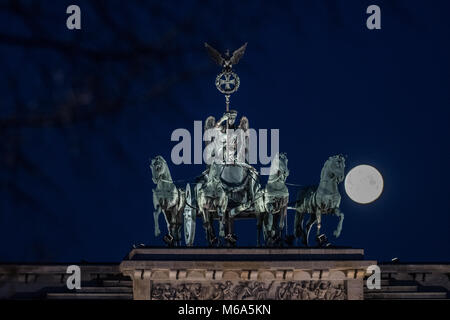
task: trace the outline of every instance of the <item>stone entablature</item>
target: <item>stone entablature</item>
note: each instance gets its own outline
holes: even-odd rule
[[[155,248],[142,248],[133,250],[120,266],[122,273],[130,276],[133,280],[133,293],[135,299],[290,299],[363,299],[363,280],[368,266],[377,262],[363,260],[364,252],[360,249],[333,249],[329,248],[319,249],[291,248],[287,249],[205,248],[179,249]]]

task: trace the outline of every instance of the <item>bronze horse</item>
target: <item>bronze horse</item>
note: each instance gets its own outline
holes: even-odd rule
[[[294,226],[294,233],[296,237],[301,237],[304,245],[308,245],[308,239],[312,226],[317,222],[317,240],[320,245],[327,245],[326,237],[320,234],[322,222],[322,214],[334,214],[340,218],[337,228],[334,232],[335,238],[339,237],[342,229],[344,215],[339,209],[341,198],[338,188],[338,184],[344,180],[345,158],[341,155],[329,157],[322,168],[320,181],[319,185],[305,187],[300,190],[296,201],[295,208],[296,212]],[[310,213],[310,219],[306,225],[306,229],[303,228],[303,220],[306,213]]]
[[[282,234],[287,214],[287,210],[289,199],[289,192],[285,182],[289,174],[288,166],[287,165],[288,161],[286,154],[282,153],[277,157],[275,157],[270,169],[270,174],[265,188],[259,191],[256,196],[256,211],[258,212],[257,219],[257,245],[260,246],[260,234],[262,229],[265,242],[267,246],[281,245],[283,241]]]
[[[221,236],[225,236],[223,231],[225,215],[228,203],[228,198],[220,180],[221,168],[218,164],[212,163],[206,175],[206,182],[197,184],[196,189],[197,201],[198,209],[202,216],[203,220],[203,224],[206,234],[206,238],[209,245],[213,246],[218,244],[218,238],[216,237],[213,224],[214,220],[214,216],[216,213],[220,221],[221,231]]]
[[[172,180],[168,165],[162,156],[157,156],[151,160],[152,181],[157,185],[155,190],[153,188],[153,201],[154,207],[155,237],[159,236],[160,232],[158,219],[161,212],[163,212],[167,224],[168,234],[164,236],[163,240],[170,246],[177,246],[181,244],[181,237],[182,215],[185,205],[185,195],[184,190],[176,187]]]

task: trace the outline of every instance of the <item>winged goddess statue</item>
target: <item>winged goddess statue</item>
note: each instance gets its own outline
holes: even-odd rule
[[[215,62],[220,66],[226,71],[231,71],[233,65],[236,65],[243,56],[245,52],[247,44],[247,42],[238,49],[234,51],[231,57],[228,49],[223,56],[215,49],[205,42],[205,46],[208,52],[208,53],[213,60]]]
[[[209,130],[216,130],[216,131],[209,141],[205,141],[205,147],[212,143],[212,145],[208,149],[212,157],[222,163],[222,161],[229,162],[249,163],[249,122],[247,116],[242,116],[238,125],[236,125],[237,111],[235,110],[227,111],[217,122],[214,116],[210,116],[206,119],[204,129],[205,132]],[[232,128],[232,132],[228,130]]]

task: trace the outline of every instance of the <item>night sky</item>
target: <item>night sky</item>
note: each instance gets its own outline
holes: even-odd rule
[[[162,239],[153,237],[152,182],[148,159],[159,154],[168,160],[173,180],[191,180],[205,169],[203,165],[175,165],[170,162],[171,132],[177,128],[187,128],[192,134],[195,119],[203,121],[210,115],[220,118],[225,108],[223,96],[214,87],[215,76],[220,70],[209,59],[202,45],[205,41],[222,51],[235,49],[248,41],[247,53],[235,68],[241,79],[240,90],[231,97],[231,108],[248,117],[251,128],[280,129],[280,151],[288,153],[290,175],[287,182],[304,185],[318,183],[323,162],[332,154],[347,154],[346,172],[358,164],[368,164],[377,168],[384,177],[384,192],[378,200],[368,205],[356,204],[345,193],[343,183],[339,186],[342,197],[341,210],[346,214],[341,237],[335,240],[332,234],[339,219],[323,216],[323,228],[334,245],[364,248],[367,258],[385,262],[396,256],[402,261],[450,261],[450,152],[450,3],[446,1],[392,1],[186,1],[182,4],[177,1],[0,1],[0,262],[120,261],[134,244],[163,245]],[[256,221],[237,221],[235,225],[239,246],[255,246]],[[82,29],[73,31],[66,29],[66,9],[69,4],[79,4],[82,14]],[[381,30],[368,30],[366,8],[373,3],[381,7]],[[206,245],[200,218],[197,222],[196,245]],[[298,189],[290,187],[292,202]],[[291,211],[288,224],[292,231],[293,215]],[[162,214],[159,225],[165,231]]]

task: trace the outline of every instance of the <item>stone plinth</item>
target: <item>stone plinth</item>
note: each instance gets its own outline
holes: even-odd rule
[[[363,280],[368,266],[376,263],[376,261],[365,261],[363,249],[338,248],[191,248],[138,248],[131,251],[128,256],[120,265],[120,272],[133,278],[133,297],[140,300],[159,299],[275,299],[293,299],[356,300],[363,299]]]

